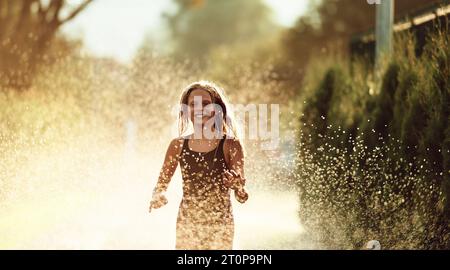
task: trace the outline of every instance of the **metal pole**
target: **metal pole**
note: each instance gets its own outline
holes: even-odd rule
[[[376,8],[376,64],[375,66],[377,73],[382,66],[383,59],[385,59],[391,55],[393,47],[393,41],[392,43],[393,35],[394,11],[394,0],[381,0],[377,1]]]

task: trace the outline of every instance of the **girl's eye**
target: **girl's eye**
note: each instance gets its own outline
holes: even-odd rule
[[[204,107],[211,104],[211,102],[206,101],[208,102],[203,102],[202,105]],[[193,107],[196,105],[194,102],[192,102],[188,104],[188,106]]]

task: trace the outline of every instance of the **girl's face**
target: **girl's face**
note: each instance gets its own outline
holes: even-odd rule
[[[214,111],[209,113],[210,110],[206,111],[205,107],[212,104],[212,99],[210,95],[207,91],[200,89],[195,89],[189,94],[188,101],[189,117],[193,123],[199,123],[204,124],[210,119],[214,117]],[[208,108],[213,108],[213,106],[209,106]]]

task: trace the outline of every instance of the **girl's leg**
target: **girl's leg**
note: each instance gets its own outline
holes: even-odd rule
[[[232,250],[233,246],[234,230],[234,226],[226,225],[215,225],[209,233],[207,241],[209,249],[214,250]]]
[[[185,224],[181,224],[177,223],[176,240],[176,247],[174,247],[178,250],[193,250],[204,249],[202,246],[202,241],[201,236],[198,232],[198,231],[194,226]]]

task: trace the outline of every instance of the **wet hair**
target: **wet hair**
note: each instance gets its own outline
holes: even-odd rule
[[[222,132],[229,137],[233,138],[238,139],[238,136],[236,126],[231,109],[231,107],[228,102],[224,93],[223,89],[217,85],[211,82],[207,81],[199,81],[190,84],[184,89],[181,95],[180,100],[180,110],[178,120],[178,126],[179,136],[181,136],[187,131],[189,124],[189,115],[184,111],[183,106],[185,109],[188,105],[188,100],[191,93],[195,90],[203,90],[209,93],[213,104],[216,104],[220,106],[222,111],[221,118],[218,124],[222,126]]]

